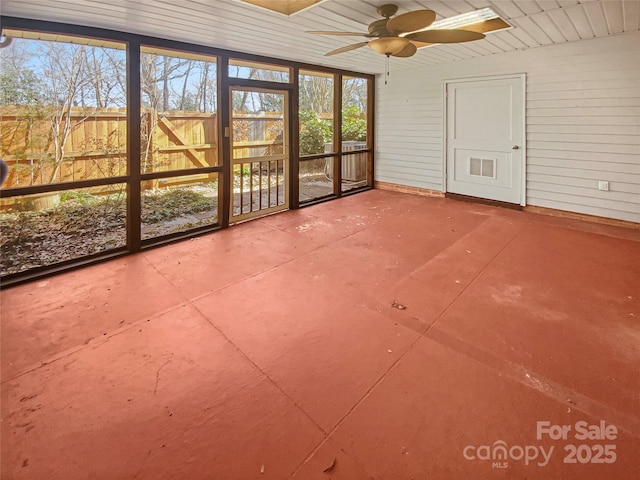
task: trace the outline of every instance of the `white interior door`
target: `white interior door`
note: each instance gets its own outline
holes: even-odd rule
[[[447,84],[447,133],[446,188],[448,192],[524,205],[524,89],[524,78],[520,76],[451,82]]]

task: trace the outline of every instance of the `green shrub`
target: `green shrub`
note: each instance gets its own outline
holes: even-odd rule
[[[342,119],[342,141],[365,141],[366,139],[367,130],[366,113],[360,111],[356,105],[348,105],[343,108]]]
[[[301,110],[299,114],[300,120],[300,133],[299,137],[300,147],[300,155],[307,155],[323,153],[325,144],[333,141],[332,140],[331,120],[321,120],[315,111],[309,110]],[[367,129],[366,113],[360,111],[356,105],[348,105],[344,107],[342,115],[342,141],[366,141]]]
[[[300,120],[300,133],[299,137],[300,147],[299,155],[307,155],[323,153],[325,144],[331,141],[331,121],[320,119],[315,111],[309,110],[301,110],[299,114]]]

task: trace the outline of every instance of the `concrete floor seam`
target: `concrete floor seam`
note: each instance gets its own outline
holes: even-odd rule
[[[247,361],[265,378],[276,388],[299,410],[324,434],[327,434],[323,428],[286,392],[264,371],[238,346],[206,315],[195,305],[191,304],[192,306],[210,325],[213,328]]]
[[[293,475],[325,444],[355,410],[366,400],[378,384],[382,382],[384,379],[402,359],[415,345],[420,340],[421,336],[417,336],[406,349],[376,380],[367,390],[340,419],[330,431],[326,433],[325,438],[315,447],[312,450],[302,463],[298,465],[292,474]]]
[[[484,265],[467,284],[431,323],[427,327],[421,336],[425,336],[439,321],[463,295],[474,283],[482,274],[495,260],[514,240],[518,236],[524,227],[522,226],[490,260],[485,263]]]
[[[453,337],[441,331],[430,333],[426,338],[436,342],[444,347],[464,356],[481,365],[494,371],[497,375],[504,376],[516,382],[539,392],[548,397],[563,403],[570,409],[575,409],[595,418],[606,418],[620,429],[635,437],[640,439],[640,419],[629,415],[607,406],[579,392],[566,388],[546,377],[531,370],[520,364],[515,364],[477,347],[464,340]]]
[[[119,328],[103,334],[86,340],[83,344],[77,345],[43,361],[38,365],[30,368],[0,382],[0,385],[4,385],[26,375],[65,359],[90,347],[95,348],[115,337],[141,325],[147,323],[168,313],[183,307],[190,303],[187,300],[159,312],[148,318],[142,318]]]

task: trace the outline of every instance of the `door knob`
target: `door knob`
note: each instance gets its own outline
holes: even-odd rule
[[[517,145],[515,145],[511,148],[514,150],[520,149],[519,148],[519,146]]]

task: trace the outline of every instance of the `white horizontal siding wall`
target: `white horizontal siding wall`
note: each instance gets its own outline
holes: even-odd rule
[[[444,65],[394,72],[393,63],[408,60],[392,59],[388,86],[382,78],[377,81],[377,112],[376,181],[443,191],[443,81],[449,79],[520,73],[527,74],[526,115],[527,147],[526,204],[619,219],[640,222],[640,31],[626,34],[470,59]],[[598,191],[598,180],[610,181],[610,191]],[[417,55],[430,55],[428,48]]]

